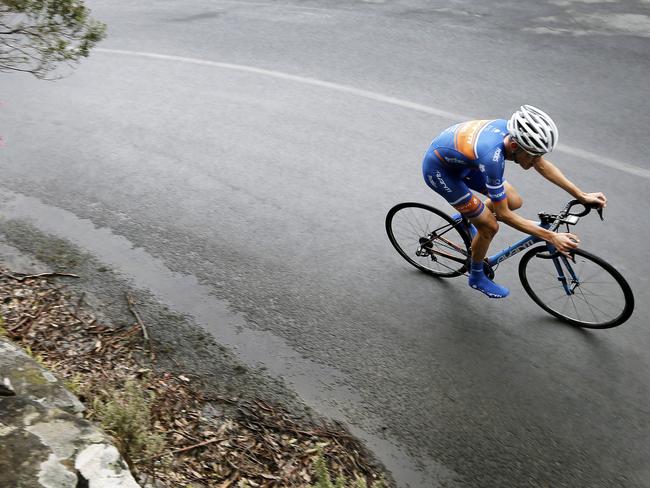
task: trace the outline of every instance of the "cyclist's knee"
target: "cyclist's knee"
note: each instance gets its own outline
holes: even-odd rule
[[[523,204],[523,200],[518,192],[509,182],[505,182],[504,185],[506,192],[509,210],[515,210],[520,208]]]
[[[510,210],[516,210],[522,207],[523,203],[523,199],[517,194],[512,196],[508,196],[508,206]]]
[[[487,225],[482,228],[478,229],[478,232],[483,234],[486,237],[493,238],[497,233],[499,229],[499,225],[495,218],[494,222],[491,223]]]
[[[492,214],[489,214],[489,217],[485,218],[478,219],[473,222],[477,229],[479,234],[486,238],[493,238],[497,233],[499,229],[499,224]]]

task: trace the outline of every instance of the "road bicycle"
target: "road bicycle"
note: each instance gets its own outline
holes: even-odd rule
[[[561,254],[550,244],[537,237],[528,236],[484,260],[484,268],[487,276],[492,279],[499,264],[539,242],[544,244],[532,248],[524,254],[519,264],[519,277],[526,292],[542,309],[568,324],[579,327],[604,329],[622,325],[631,315],[634,308],[634,298],[631,288],[623,276],[611,265],[601,258],[580,248],[571,251],[568,256]],[[470,262],[471,250],[470,223],[463,217],[455,220],[444,212],[431,206],[414,202],[406,202],[394,206],[388,213],[386,219],[386,230],[391,243],[403,258],[417,268],[431,275],[442,278],[449,278],[467,274]],[[565,225],[567,231],[592,210],[573,199],[558,214],[539,213],[539,226],[555,232]],[[579,205],[583,210],[572,213],[572,208]],[[598,208],[599,217],[603,220],[602,208]]]

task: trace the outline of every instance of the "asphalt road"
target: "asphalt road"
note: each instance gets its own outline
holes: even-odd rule
[[[1,214],[73,242],[150,291],[172,310],[187,314],[246,361],[281,377],[317,410],[348,422],[393,472],[400,486],[457,486],[650,487],[650,349],[646,205],[650,168],[646,155],[650,110],[648,97],[650,10],[648,1],[598,2],[583,0],[477,2],[459,1],[139,1],[90,1],[95,16],[109,25],[109,38],[69,77],[51,84],[16,73],[0,77],[2,150]],[[422,182],[420,162],[427,145],[440,130],[463,118],[505,118],[522,102],[541,106],[560,126],[560,146],[551,159],[584,190],[605,192],[610,200],[604,225],[594,217],[579,224],[583,247],[607,258],[629,279],[638,300],[635,315],[621,328],[595,332],[573,329],[550,318],[528,298],[518,281],[515,261],[504,262],[496,276],[513,291],[508,299],[494,302],[467,288],[462,278],[441,283],[410,268],[390,247],[383,228],[386,211],[398,201],[413,200],[444,205]],[[569,196],[509,162],[506,175],[525,198],[521,214],[534,219],[537,210],[558,210]],[[503,228],[494,247],[510,242],[517,233]]]

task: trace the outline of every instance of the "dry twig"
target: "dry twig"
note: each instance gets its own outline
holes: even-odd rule
[[[79,278],[79,276],[74,274],[57,272],[42,273],[38,274],[29,275],[25,275],[21,273],[12,274],[4,271],[0,272],[5,276],[20,282],[23,282],[28,279],[33,279],[43,277],[48,277],[61,276]],[[20,274],[22,276],[16,276]]]
[[[141,319],[135,307],[135,302],[133,298],[127,293],[125,294],[127,301],[129,310],[133,315],[135,317],[137,322],[140,326],[142,330],[145,341],[149,342],[149,335],[147,329],[145,325]]]

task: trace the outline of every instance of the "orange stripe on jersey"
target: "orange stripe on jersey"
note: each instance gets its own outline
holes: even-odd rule
[[[471,218],[477,217],[483,211],[484,205],[482,201],[474,195],[472,195],[469,200],[461,204],[455,205],[453,207],[466,217]]]
[[[455,144],[455,149],[471,160],[475,159],[478,157],[475,150],[476,142],[481,129],[491,121],[487,120],[474,120],[461,124],[456,133],[454,142]]]

